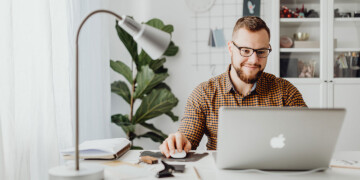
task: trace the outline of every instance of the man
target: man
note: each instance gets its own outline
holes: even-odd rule
[[[202,83],[196,87],[188,99],[185,109],[184,117],[181,122],[178,132],[171,134],[160,146],[161,152],[167,157],[174,153],[176,148],[180,153],[183,149],[187,152],[191,149],[196,149],[205,133],[208,137],[207,150],[216,150],[217,139],[218,111],[221,106],[298,106],[307,107],[299,91],[289,82],[281,78],[278,78],[271,74],[263,72],[267,62],[267,57],[271,51],[270,40],[270,31],[266,24],[261,18],[250,16],[241,18],[237,21],[233,30],[232,41],[228,41],[228,49],[231,56],[231,63],[226,72],[207,81]]]

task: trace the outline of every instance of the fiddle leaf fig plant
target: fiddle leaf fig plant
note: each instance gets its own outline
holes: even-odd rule
[[[130,141],[132,141],[136,138],[149,138],[155,142],[161,142],[167,138],[167,135],[147,121],[164,114],[168,116],[174,122],[178,120],[178,117],[171,110],[177,105],[178,100],[172,92],[170,88],[164,81],[168,76],[168,69],[163,66],[166,61],[165,57],[153,60],[146,52],[142,50],[139,53],[137,44],[129,34],[119,26],[117,20],[116,23],[115,28],[120,39],[123,43],[130,54],[132,59],[132,63],[136,66],[136,71],[135,76],[133,66],[129,67],[121,61],[110,60],[110,65],[113,70],[123,76],[127,82],[119,80],[112,83],[111,86],[111,91],[124,99],[130,107],[130,111],[129,114],[115,114],[111,116],[111,121],[122,128],[127,135]],[[160,19],[154,18],[145,23],[170,34],[174,31],[173,25],[165,25]],[[172,40],[164,54],[164,56],[175,56],[180,48],[174,44]],[[135,130],[135,126],[142,126],[148,129],[149,131],[143,134],[138,134]],[[140,105],[136,110],[134,106],[135,101],[141,101]],[[133,145],[131,149],[142,149],[142,147]]]

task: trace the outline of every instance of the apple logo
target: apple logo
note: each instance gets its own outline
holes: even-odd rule
[[[284,141],[286,140],[283,134],[281,134],[272,138],[271,139],[270,144],[272,148],[279,149],[283,148],[285,146],[285,142]]]

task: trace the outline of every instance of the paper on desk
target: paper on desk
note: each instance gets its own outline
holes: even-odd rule
[[[151,165],[145,164],[140,165],[121,161],[114,161],[112,162],[107,162],[102,164],[109,166],[105,169],[105,179],[131,179],[144,178],[148,179],[149,177],[153,177],[155,178],[156,173],[161,170],[165,167],[161,164],[155,164]]]
[[[356,160],[339,160],[333,159],[330,164],[330,167],[337,168],[343,168],[356,169],[360,170],[360,162]]]

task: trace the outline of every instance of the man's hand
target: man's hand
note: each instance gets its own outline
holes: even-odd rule
[[[175,132],[177,133],[171,134],[169,135],[167,139],[165,139],[163,143],[159,146],[159,148],[162,154],[166,156],[168,159],[170,156],[170,154],[174,154],[176,149],[179,151],[177,152],[182,152],[182,150],[185,150],[185,152],[189,152],[191,149],[191,144],[189,140],[185,137],[185,135],[180,132]]]

